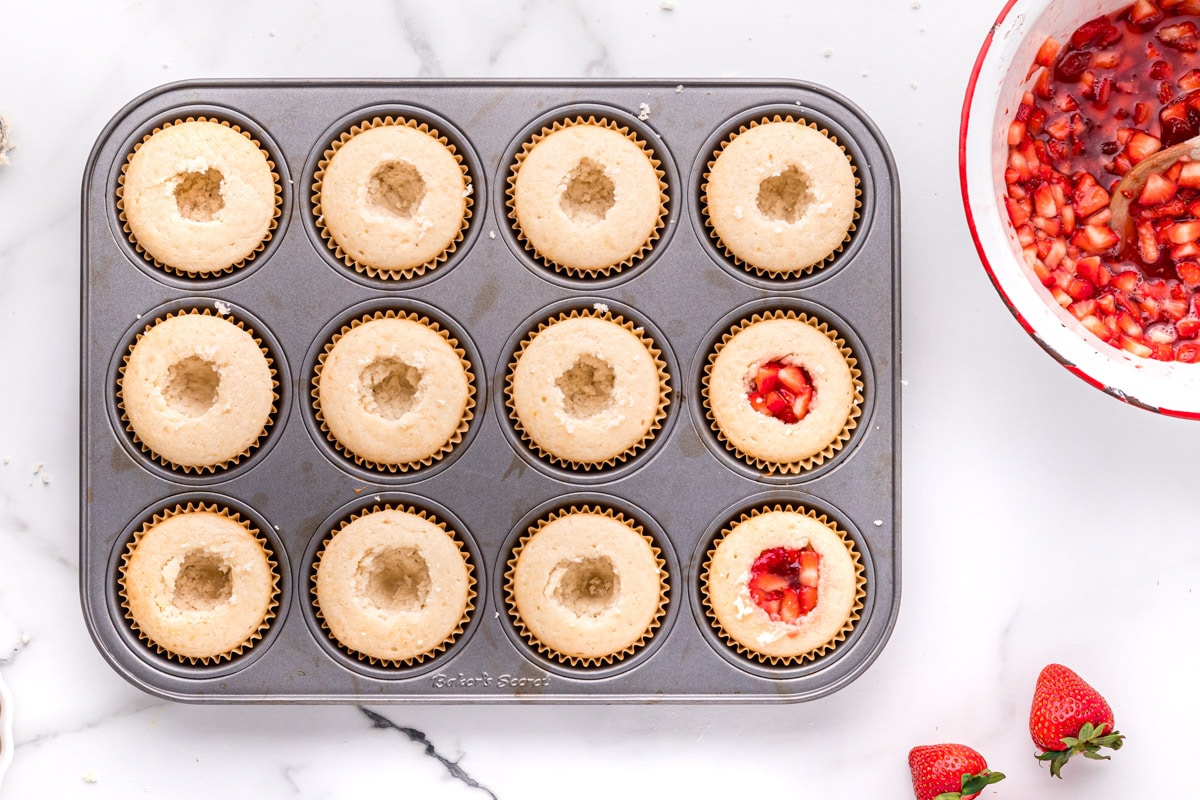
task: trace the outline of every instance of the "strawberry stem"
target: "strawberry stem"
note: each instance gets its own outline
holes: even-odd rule
[[[961,787],[959,792],[946,792],[938,795],[932,800],[957,800],[977,794],[989,785],[999,782],[1006,777],[1003,773],[985,770],[977,774],[963,773],[961,777]]]
[[[1119,750],[1123,745],[1125,736],[1114,730],[1107,736],[1104,732],[1108,726],[1106,722],[1094,727],[1091,723],[1085,723],[1080,729],[1077,737],[1061,737],[1061,743],[1066,746],[1060,750],[1049,750],[1035,756],[1040,761],[1050,761],[1050,774],[1061,779],[1061,769],[1073,755],[1080,755],[1095,760],[1109,760],[1111,756],[1099,753],[1101,748]]]

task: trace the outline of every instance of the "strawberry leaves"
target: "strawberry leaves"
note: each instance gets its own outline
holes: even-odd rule
[[[1064,736],[1060,738],[1066,748],[1059,750],[1049,750],[1036,755],[1037,760],[1050,762],[1050,772],[1052,776],[1060,778],[1062,768],[1072,756],[1077,755],[1096,760],[1109,760],[1111,756],[1100,753],[1101,748],[1108,748],[1115,751],[1123,746],[1125,736],[1114,730],[1107,735],[1103,732],[1109,727],[1105,722],[1096,727],[1089,722],[1082,725],[1076,737]]]
[[[964,798],[973,797],[989,785],[999,782],[1006,777],[1003,773],[985,771],[978,774],[963,773],[961,777],[961,790],[956,792],[945,792],[936,796],[932,800],[960,800]]]

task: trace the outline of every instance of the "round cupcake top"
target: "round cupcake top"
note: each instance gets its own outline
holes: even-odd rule
[[[372,467],[408,469],[441,457],[460,441],[468,423],[473,399],[472,375],[456,344],[434,323],[418,318],[379,315],[344,329],[328,348],[315,378],[318,412],[331,438],[357,460]]]
[[[574,509],[540,524],[519,546],[510,562],[508,593],[510,607],[520,627],[532,641],[560,659],[598,662],[626,654],[649,637],[664,612],[667,574],[654,544],[630,523],[599,511]]]
[[[858,592],[858,564],[842,536],[822,520],[798,511],[777,509],[750,515],[727,530],[710,555],[704,578],[707,605],[722,633],[747,650],[766,657],[792,659],[811,654],[844,638],[853,622]]]
[[[406,277],[437,263],[460,238],[467,223],[471,186],[455,150],[433,130],[390,121],[377,120],[337,143],[314,188],[321,223],[328,236],[356,268],[382,272],[387,277]]]
[[[189,508],[156,519],[136,535],[127,550],[120,580],[124,605],[137,630],[161,649],[174,656],[205,661],[231,656],[258,638],[273,614],[278,578],[264,542],[243,523],[218,510]]]
[[[120,207],[133,241],[160,264],[185,275],[202,276],[239,266],[261,249],[274,224],[279,201],[277,181],[266,153],[244,134],[218,122],[193,120],[174,123],[153,133],[133,152],[124,168]]]
[[[472,605],[474,579],[465,552],[449,531],[422,514],[388,508],[365,513],[335,532],[318,556],[315,580],[316,603],[332,636],[344,647],[368,658],[407,664],[444,649],[461,631]]]
[[[119,394],[125,417],[136,439],[162,461],[185,470],[221,467],[237,460],[255,447],[271,423],[276,399],[272,363],[253,334],[229,319],[196,312],[179,314],[155,321],[132,345],[119,378]]]
[[[658,165],[642,143],[629,131],[592,118],[557,124],[550,132],[536,137],[513,167],[514,175],[510,180],[511,206],[519,231],[536,254],[558,268],[587,273],[603,272],[628,264],[648,248],[662,226],[666,200],[665,188]]]
[[[708,218],[720,243],[735,257],[769,274],[788,275],[807,270],[840,250],[854,221],[856,203],[856,182],[852,165],[841,147],[821,132],[801,122],[778,120],[749,126],[726,143],[710,165],[705,188]]]
[[[712,360],[707,386],[707,404],[717,431],[743,456],[772,465],[808,465],[814,459],[830,455],[844,443],[858,398],[854,375],[840,344],[815,326],[797,318],[781,317],[756,320],[736,330],[718,350]]]
[[[596,465],[618,459],[643,446],[665,415],[665,368],[653,343],[631,325],[616,318],[586,315],[556,318],[536,332],[518,353],[510,375],[509,402],[520,429],[537,448],[553,458],[579,465]]]

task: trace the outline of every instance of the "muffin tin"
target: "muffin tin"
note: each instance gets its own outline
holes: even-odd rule
[[[900,595],[899,188],[893,159],[877,128],[854,105],[825,88],[795,81],[450,81],[192,81],[160,87],[133,101],[108,124],[91,152],[83,182],[80,590],[87,626],[100,652],[120,675],[153,695],[193,702],[785,702],[812,699],[840,689],[862,673],[883,649],[895,621]],[[212,474],[183,473],[156,462],[130,439],[116,407],[115,374],[128,343],[155,314],[184,307],[212,308],[249,322],[271,347],[281,383],[278,415],[262,446],[236,465]],[[476,366],[476,414],[461,445],[427,468],[390,474],[358,466],[324,438],[311,406],[311,376],[317,354],[332,331],[364,312],[390,308],[417,311],[454,330]],[[310,594],[314,552],[329,529],[359,510],[387,502],[425,509],[456,527],[475,564],[479,595],[470,622],[449,650],[410,668],[375,667],[339,649],[320,628]],[[540,321],[561,311],[601,303],[644,326],[663,348],[673,389],[667,417],[649,446],[612,468],[584,471],[549,463],[520,440],[504,405],[505,376],[514,346]],[[829,516],[854,539],[863,557],[868,583],[862,616],[851,635],[829,654],[798,666],[776,667],[746,658],[721,641],[701,607],[699,571],[716,533],[745,509],[775,502],[798,503]],[[520,637],[504,603],[505,561],[527,525],[559,508],[600,502],[638,520],[661,548],[671,579],[663,626],[637,653],[600,668],[571,667],[541,655]],[[190,501],[218,502],[254,521],[276,548],[282,574],[281,608],[263,640],[232,660],[207,666],[172,662],[140,642],[124,617],[116,590],[120,555],[135,530],[157,510]],[[248,266],[201,280],[169,274],[143,259],[122,231],[115,204],[119,169],[136,142],[162,122],[203,115],[228,120],[250,132],[271,154],[283,186],[283,210],[274,236]],[[831,323],[851,344],[864,375],[863,414],[847,445],[830,460],[797,476],[767,476],[728,452],[705,418],[700,389],[707,354],[726,328],[760,310],[797,310]],[[310,189],[320,156],[331,140],[358,121],[387,114],[417,118],[444,132],[465,156],[475,200],[467,234],[444,264],[410,280],[386,280],[355,272],[339,261],[318,234]],[[670,199],[663,235],[635,265],[603,278],[574,277],[548,269],[525,250],[508,216],[505,192],[509,167],[522,142],[557,119],[590,114],[616,119],[646,138],[663,162]],[[852,239],[831,263],[800,277],[773,280],[740,268],[718,250],[701,217],[700,188],[705,165],[720,141],[746,121],[778,114],[803,117],[834,134],[857,165],[862,204]]]

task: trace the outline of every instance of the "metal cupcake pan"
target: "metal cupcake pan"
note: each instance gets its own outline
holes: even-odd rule
[[[787,702],[812,699],[840,689],[864,672],[883,648],[894,625],[900,598],[899,187],[894,162],[878,128],[852,103],[822,87],[797,81],[192,81],[160,87],[131,102],[100,133],[83,179],[80,591],[87,626],[102,656],[126,679],[153,695],[192,702]],[[585,472],[551,465],[525,447],[508,417],[503,395],[508,363],[516,343],[547,315],[599,302],[645,325],[665,352],[672,392],[669,415],[649,447],[611,469]],[[167,309],[219,307],[253,327],[272,351],[281,387],[276,421],[261,446],[236,466],[214,474],[178,473],[144,454],[121,425],[114,381],[124,350],[142,325]],[[386,307],[421,312],[451,329],[466,347],[476,375],[475,417],[461,445],[428,468],[391,474],[357,466],[323,437],[310,404],[313,361],[329,335],[352,317]],[[423,508],[454,526],[473,560],[478,596],[465,632],[443,653],[409,668],[375,667],[340,650],[319,627],[310,591],[313,553],[330,528],[354,512],[387,501]],[[712,538],[745,508],[777,502],[800,503],[837,521],[860,547],[867,575],[865,607],[853,632],[828,655],[798,666],[777,667],[744,658],[719,639],[701,608],[699,573]],[[778,308],[802,311],[832,324],[852,345],[866,384],[863,414],[846,447],[828,462],[797,476],[764,477],[725,449],[705,421],[699,389],[708,350],[724,328],[755,312]],[[643,648],[610,666],[573,668],[538,653],[517,633],[504,603],[504,575],[512,544],[532,521],[558,507],[603,502],[638,520],[664,551],[670,584],[664,624]],[[230,120],[252,133],[272,155],[283,182],[284,206],[271,242],[245,268],[209,279],[188,279],[158,270],[131,246],[116,215],[116,182],[127,153],[157,124],[200,114]],[[234,659],[210,666],[181,664],[157,654],[132,632],[117,597],[119,556],[136,528],[155,511],[190,501],[221,502],[253,520],[278,550],[283,590],[277,617],[262,640]],[[413,116],[438,128],[464,153],[474,192],[472,224],[446,263],[407,282],[360,275],[337,260],[318,234],[310,200],[313,174],[327,143],[358,120],[389,114]],[[666,226],[647,258],[614,275],[591,280],[560,274],[536,262],[511,229],[505,193],[510,161],[524,139],[555,119],[591,113],[617,119],[646,139],[663,163],[670,194]],[[762,278],[729,262],[704,228],[699,200],[702,172],[716,144],[746,121],[776,114],[798,115],[835,133],[858,167],[861,206],[853,238],[831,264],[794,279]]]

